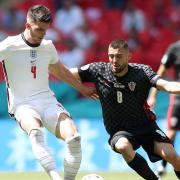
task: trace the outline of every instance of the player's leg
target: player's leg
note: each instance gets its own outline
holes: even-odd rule
[[[109,140],[111,146],[113,150],[123,155],[124,158],[128,165],[142,177],[145,179],[157,180],[158,178],[150,168],[145,159],[139,154],[135,152],[133,146],[134,146],[133,141],[130,142],[130,140],[128,140],[127,136],[122,134],[117,134],[117,133],[111,138],[110,142]],[[132,137],[131,136],[131,141],[132,139]],[[134,142],[135,144],[135,141]]]
[[[163,176],[164,175],[166,171],[167,161],[163,159],[161,162],[161,164],[158,168],[157,175],[159,176]],[[174,143],[174,142],[176,135],[176,130],[169,128],[168,128],[167,132],[167,136],[168,136],[172,143],[173,145]]]
[[[179,97],[174,95],[175,94],[171,94],[170,97],[170,103],[168,108],[167,119],[167,133],[166,133],[168,137],[171,141],[173,144],[176,136],[177,129],[180,128],[180,108]],[[164,175],[166,171],[167,161],[163,159],[160,166],[158,168],[157,174],[160,176]],[[177,101],[176,102],[176,103],[173,102]]]
[[[66,154],[64,160],[64,179],[67,180],[74,180],[79,169],[81,161],[81,141],[80,136],[69,114],[64,108],[61,104],[56,101],[52,100],[52,104],[45,110],[43,121],[43,125],[48,128],[51,132],[64,141],[66,142],[67,148]]]
[[[29,136],[30,141],[32,148],[33,151],[36,158],[40,163],[45,170],[51,178],[53,180],[61,180],[56,168],[55,162],[50,152],[48,147],[45,142],[44,138],[44,134],[42,130],[41,125],[42,125],[40,120],[41,118],[39,114],[31,106],[26,105],[18,107],[15,113],[15,117],[19,123],[21,127]]]
[[[81,150],[81,143],[80,134],[78,133],[76,128],[72,120],[67,114],[61,113],[59,117],[59,120],[56,129],[56,136],[62,139],[66,142],[67,148],[66,154],[64,160],[64,179],[67,180],[74,180],[80,167],[82,155]]]
[[[168,143],[160,142],[155,141],[154,146],[154,152],[160,156],[165,160],[168,162],[173,165],[174,169],[175,172],[177,177],[180,178],[180,155],[179,157],[175,150],[172,144]]]

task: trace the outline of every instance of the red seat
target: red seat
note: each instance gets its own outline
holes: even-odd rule
[[[85,63],[83,64],[88,64],[93,62],[97,59],[95,59],[95,54],[93,49],[89,49],[91,50],[87,50],[85,53]]]
[[[119,22],[119,24],[120,24],[122,13],[122,11],[118,9],[114,9],[110,10],[106,10],[104,13],[104,17],[107,21],[109,23]]]
[[[55,9],[54,2],[53,0],[35,0],[37,1],[31,0],[24,0],[26,1],[22,2],[16,4],[16,8],[20,9],[26,12],[27,12],[30,7],[36,4],[41,4],[47,6],[51,11],[53,15],[55,13]]]
[[[103,0],[76,0],[77,4],[81,6],[84,10],[85,9],[92,7],[99,8],[103,8],[104,4]]]

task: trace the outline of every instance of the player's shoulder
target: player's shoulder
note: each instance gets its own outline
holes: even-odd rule
[[[139,70],[137,69],[141,70],[145,70],[150,69],[152,68],[148,65],[144,64],[133,63],[129,63],[129,67],[130,66],[134,69]]]
[[[154,74],[155,74],[155,73],[151,67],[151,66],[144,64],[130,64],[132,70],[133,69],[132,71],[131,71],[133,75],[141,77],[147,77],[148,75],[148,77]]]
[[[108,63],[100,61],[95,61],[97,62],[94,62],[90,64],[89,63],[90,67],[95,68],[104,68],[108,66]]]
[[[134,70],[132,71],[136,74],[148,74],[153,72],[152,68],[151,67],[151,66],[144,64],[133,63],[128,65],[132,67],[130,68]]]
[[[20,40],[21,39],[22,39],[20,34],[12,36],[10,36],[6,37],[3,41],[0,42],[1,45],[7,45],[5,46],[11,45]]]
[[[55,45],[53,44],[52,40],[49,40],[43,39],[41,43],[41,46],[40,47],[44,49],[48,52],[52,52],[56,51]]]
[[[49,40],[43,39],[41,43],[42,45],[51,47],[52,45],[53,47],[53,43],[52,40]]]
[[[175,42],[173,42],[173,43],[169,45],[168,50],[171,51],[177,49],[177,48],[180,49],[180,40],[179,40]]]
[[[180,48],[180,40],[177,41],[171,44],[171,46],[179,46]]]
[[[99,62],[95,61],[94,62],[87,64],[81,67],[80,69],[84,71],[88,71],[93,73],[94,74],[102,72],[105,72],[108,66],[108,63],[97,61]]]

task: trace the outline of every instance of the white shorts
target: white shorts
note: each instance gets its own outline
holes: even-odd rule
[[[20,104],[16,107],[14,115],[17,121],[20,123],[21,120],[30,121],[33,117],[38,119],[41,120],[43,126],[47,128],[48,130],[54,134],[55,134],[56,128],[58,121],[58,119],[61,113],[66,113],[69,117],[70,115],[62,105],[62,104],[58,102],[54,96],[48,97],[50,96],[45,97],[40,96],[39,98],[37,95],[37,98],[33,100],[27,101]]]

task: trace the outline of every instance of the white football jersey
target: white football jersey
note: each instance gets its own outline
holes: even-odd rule
[[[53,92],[49,89],[49,79],[48,81],[49,75],[48,68],[49,64],[53,64],[58,62],[58,57],[57,52],[51,40],[43,40],[39,46],[34,47],[25,40],[23,34],[20,34],[16,36],[10,36],[0,43],[0,60],[3,64],[4,71],[8,90],[9,112],[13,114],[14,106],[25,101],[32,99],[37,95],[42,93],[46,93],[52,96]]]

